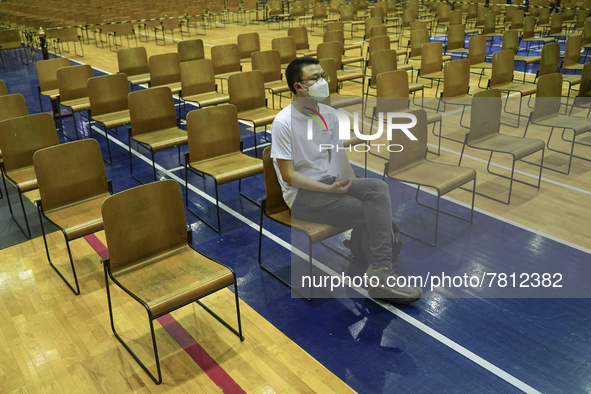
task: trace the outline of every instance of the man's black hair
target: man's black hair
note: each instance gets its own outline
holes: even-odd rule
[[[303,56],[295,59],[288,65],[285,74],[288,86],[294,95],[297,93],[294,87],[294,84],[302,79],[302,70],[305,66],[319,64],[319,60],[316,58]]]

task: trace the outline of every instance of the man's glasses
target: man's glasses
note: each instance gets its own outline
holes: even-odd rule
[[[310,81],[314,81],[314,83],[318,82],[320,79],[324,79],[328,84],[331,80],[331,75],[321,75],[323,76],[318,76],[318,77],[301,80],[298,82]]]

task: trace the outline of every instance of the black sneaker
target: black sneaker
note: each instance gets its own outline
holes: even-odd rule
[[[379,279],[379,286],[369,286],[368,293],[371,298],[382,299],[401,304],[409,304],[418,300],[422,297],[423,293],[422,289],[420,287],[410,286],[398,286],[397,281],[398,276],[395,270],[391,267],[387,267],[376,269],[373,268],[373,266],[369,266],[366,273],[369,278],[376,277]],[[389,283],[393,286],[388,286],[388,278],[390,278]]]

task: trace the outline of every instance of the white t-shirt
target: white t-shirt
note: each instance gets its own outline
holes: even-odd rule
[[[291,103],[276,116],[271,128],[272,142],[271,155],[276,173],[283,192],[283,197],[287,205],[291,208],[297,194],[298,188],[287,183],[282,178],[276,159],[292,160],[294,170],[314,180],[320,181],[330,176],[327,171],[329,167],[329,148],[331,144],[335,149],[339,141],[339,126],[337,116],[331,113],[326,113],[325,109],[332,108],[322,104],[318,104],[318,111],[322,117],[313,117],[299,112]],[[312,128],[312,139],[308,140],[308,120],[311,120]]]

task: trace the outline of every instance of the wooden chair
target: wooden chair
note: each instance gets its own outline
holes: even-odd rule
[[[218,190],[218,185],[238,180],[239,194],[259,206],[256,201],[241,192],[241,182],[243,178],[249,177],[263,172],[263,165],[261,160],[246,155],[241,152],[242,144],[240,140],[240,134],[237,111],[233,105],[223,105],[190,112],[187,118],[187,129],[189,145],[189,152],[185,154],[185,171],[186,205],[188,210],[216,232],[221,230]],[[189,207],[188,192],[189,188],[188,175],[189,171],[201,175],[210,175],[214,180],[217,217],[217,228],[202,216]]]
[[[508,200],[502,200],[483,193],[475,192],[480,195],[505,204],[510,204],[513,181],[540,188],[545,146],[543,140],[512,136],[500,134],[502,103],[500,90],[494,89],[474,94],[472,101],[470,131],[465,135],[465,139],[458,165],[461,165],[462,158],[466,147],[490,151],[487,167],[487,171],[492,174],[509,180]],[[542,152],[539,167],[538,184],[534,185],[514,178],[516,162],[538,151]],[[507,176],[491,171],[490,166],[494,153],[509,154],[512,158],[511,175]]]
[[[117,51],[117,55],[119,72],[126,75],[131,86],[131,90],[133,91],[133,86],[141,84],[146,84],[150,82],[150,71],[146,48],[144,47],[137,47],[135,48],[121,49]]]
[[[202,39],[194,39],[192,40],[186,40],[178,42],[177,50],[179,54],[180,59],[180,63],[195,60],[205,59],[205,55],[203,41]]]
[[[57,80],[57,70],[64,67],[69,67],[71,64],[69,58],[55,58],[57,59],[42,60],[36,63],[37,76],[39,80],[38,93],[41,110],[41,112],[44,112],[42,102],[42,96],[50,98],[51,101],[57,104],[57,100],[59,97],[59,92]]]
[[[582,72],[580,76],[581,78],[580,87],[579,91],[577,95],[574,99],[573,104],[569,113],[572,114],[574,107],[582,108],[588,110],[587,118],[591,112],[591,63],[584,64]]]
[[[537,63],[541,61],[541,56],[526,56],[518,55],[518,47],[519,42],[518,31],[511,29],[512,30],[507,30],[503,33],[502,50],[512,50],[514,53],[514,61],[524,62],[524,74],[523,79],[525,82],[527,66],[533,63]]]
[[[231,268],[209,258],[193,249],[191,245],[191,232],[187,228],[180,186],[174,180],[165,180],[123,191],[107,199],[102,206],[102,216],[110,256],[103,261],[111,327],[115,336],[157,385],[162,379],[154,325],[154,320],[186,305],[196,302],[243,341],[236,276]],[[115,327],[110,289],[110,280],[145,308],[149,322],[157,372],[157,379],[117,332]],[[238,332],[199,300],[224,288],[234,284],[234,297],[236,305]]]
[[[6,105],[16,110],[12,113],[18,117],[5,118],[0,120],[0,143],[3,161],[0,161],[0,167],[7,198],[7,202],[12,218],[27,238],[32,238],[23,200],[23,193],[37,188],[37,182],[33,166],[33,155],[39,149],[60,144],[51,115],[46,113],[27,115],[27,109],[23,97],[19,94],[6,96],[0,97],[0,109]],[[10,199],[10,194],[7,188],[6,180],[16,188],[20,200],[25,223],[24,227],[18,222],[13,212]],[[18,106],[13,102],[21,102]]]
[[[82,44],[81,37],[78,33],[78,29],[75,27],[71,27],[73,28],[48,30],[46,34],[46,38],[48,42],[52,42],[53,46],[56,50],[57,53],[61,56],[62,52],[70,53],[69,43],[72,42],[74,46],[74,51],[76,55],[80,57],[84,57],[83,45]],[[81,54],[78,53],[76,44],[79,44]],[[67,49],[64,48],[64,44],[67,44]]]
[[[6,85],[4,81],[2,80],[0,80],[0,96],[8,95],[8,93]]]
[[[58,102],[63,107],[69,108],[72,113],[73,122],[76,134],[76,139],[79,139],[77,124],[75,116],[76,112],[86,111],[90,110],[90,104],[88,95],[87,84],[88,79],[94,77],[91,65],[79,65],[61,68],[57,70],[57,78],[59,94]],[[63,126],[62,118],[60,115],[60,124],[61,130],[65,138],[72,140],[65,132]]]
[[[211,48],[211,58],[214,70],[215,78],[228,81],[229,76],[242,72],[242,67],[240,63],[240,58],[239,49],[237,44],[227,44],[225,45],[218,45]],[[223,94],[223,83],[221,83],[222,87],[221,91]]]
[[[536,24],[536,16],[529,16],[524,18],[523,33],[521,37],[521,42],[527,43],[527,54],[529,54],[532,42],[539,42],[544,46],[555,41],[555,37],[542,37],[536,36],[535,24]]]
[[[330,96],[321,102],[334,108],[341,108],[354,105],[363,104],[363,98],[359,96],[343,95],[339,93],[338,82],[335,78],[331,77],[337,73],[336,63],[333,59],[327,58],[329,59],[320,59],[320,64],[325,74],[325,79],[328,83]],[[362,109],[361,113],[365,112],[362,105]]]
[[[482,35],[478,35],[476,36],[470,36],[469,41],[468,59],[470,62],[470,68],[473,69],[473,68],[478,69],[481,71],[479,76],[478,87],[482,89],[481,82],[482,78],[484,75],[485,70],[492,70],[492,63],[486,63],[486,37]]]
[[[275,38],[272,41],[272,50],[278,50],[280,54],[282,68],[286,68],[289,63],[296,58],[296,47],[295,38],[292,36],[285,37]]]
[[[462,122],[466,107],[472,106],[472,97],[469,93],[470,85],[470,61],[467,59],[459,59],[445,63],[443,73],[444,73],[443,90],[438,105],[437,112],[439,112],[440,104],[444,103],[444,113],[446,110],[445,105],[462,105],[462,113],[459,124],[463,128]],[[463,142],[447,137],[442,137],[458,142]]]
[[[1,121],[15,117],[18,117],[28,115],[28,111],[27,106],[25,100],[23,96],[19,94],[8,95],[5,87],[4,81],[0,80],[0,121]],[[2,156],[1,145],[0,148],[0,164],[2,161]],[[0,199],[4,198],[0,187]],[[1,94],[3,90],[6,94]]]
[[[518,116],[517,126],[511,126],[514,127],[519,127],[521,115],[521,98],[525,96],[529,96],[536,93],[536,85],[532,85],[520,84],[513,82],[514,66],[514,52],[511,50],[501,50],[493,54],[492,71],[491,78],[488,83],[488,89],[498,89],[502,92],[507,92],[507,100],[505,100],[505,112],[514,114]],[[513,92],[517,92],[520,94],[519,111],[518,113],[514,113],[507,111],[508,96]]]
[[[342,85],[343,82],[348,81],[360,83],[362,87],[361,91],[363,92],[363,88],[365,77],[363,71],[348,71],[343,70],[342,55],[342,44],[339,42],[333,41],[331,42],[319,44],[317,48],[317,59],[333,59],[335,62],[337,73],[333,77]],[[358,60],[363,61],[363,57],[359,57]]]
[[[18,55],[22,63],[28,66],[29,60],[28,62],[27,52],[25,48],[25,44],[21,38],[21,34],[18,30],[10,29],[2,29],[0,32],[0,60],[2,64],[2,68],[5,68],[4,62],[3,51],[11,51],[18,50]]]
[[[473,219],[476,178],[476,171],[470,168],[438,163],[426,160],[427,146],[427,113],[423,110],[409,112],[417,117],[416,125],[409,129],[418,141],[411,141],[402,133],[393,133],[390,143],[402,145],[404,149],[398,152],[390,153],[389,162],[386,164],[383,177],[387,177],[398,181],[418,185],[415,199],[418,204],[436,211],[433,242],[424,239],[406,232],[400,231],[404,234],[432,246],[436,245],[438,232],[439,216],[440,212],[472,223]],[[472,181],[474,182],[472,193],[472,203],[470,213],[470,220],[440,209],[440,197]],[[419,201],[419,193],[422,187],[434,188],[437,194],[437,202],[435,208]]]
[[[130,117],[128,103],[129,87],[127,77],[123,74],[114,74],[90,78],[87,83],[90,106],[90,114],[91,120],[103,125],[107,145],[109,160],[104,159],[108,164],[112,164],[112,159],[108,135],[108,131],[111,130],[116,132],[116,128],[130,123]],[[92,126],[90,134],[92,138]]]
[[[263,74],[265,89],[272,94],[272,98],[273,108],[275,108],[274,103],[274,99],[277,94],[279,97],[279,108],[281,108],[281,100],[283,96],[282,93],[291,92],[286,81],[282,80],[281,65],[281,61],[279,51],[275,50],[270,50],[268,51],[254,52],[252,55],[252,70],[260,70]]]
[[[172,147],[178,147],[179,163],[180,165],[180,146],[188,143],[187,132],[177,127],[176,117],[173,100],[170,88],[165,86],[131,93],[128,95],[131,126],[128,130],[128,139],[130,170],[132,178],[143,184],[143,182],[133,174],[131,141],[135,141],[139,145],[150,151],[153,170],[154,182],[157,178],[154,156],[155,152]]]
[[[567,38],[566,43],[563,61],[559,69],[573,70],[573,73],[577,71],[581,71],[584,65],[579,63],[582,46],[582,35],[574,35]]]
[[[76,271],[70,248],[70,242],[76,239],[103,229],[103,223],[100,210],[104,200],[112,193],[111,184],[107,179],[100,148],[97,141],[93,139],[86,139],[38,150],[33,157],[33,163],[40,194],[40,200],[36,200],[47,257],[50,264],[62,279],[76,295],[81,294]],[[43,223],[43,217],[59,229],[64,235],[75,287],[66,279],[51,259]]]
[[[266,138],[266,127],[272,123],[279,111],[277,110],[268,108],[265,93],[263,73],[255,69],[254,71],[231,75],[228,81],[230,101],[229,102],[236,107],[238,114],[238,118],[243,121],[252,124],[254,141],[255,156],[257,156],[257,137],[256,128],[260,126],[265,126],[265,140]]]
[[[310,51],[309,48],[308,32],[306,26],[299,26],[297,27],[292,27],[288,29],[287,35],[293,37],[295,45],[296,52],[300,52],[305,56],[315,56],[317,51]]]
[[[156,87],[161,87],[165,86],[170,88],[172,94],[178,94],[181,90],[180,65],[180,58],[179,54],[175,52],[168,53],[150,56],[149,60],[150,78],[149,84],[151,88]]]
[[[437,94],[440,83],[444,78],[443,71],[443,57],[442,53],[443,47],[440,42],[432,42],[434,43],[423,44],[421,51],[421,65],[415,82],[418,82],[419,77],[422,78],[431,80],[431,87],[433,87],[433,82],[437,81],[438,83],[435,95]]]
[[[260,41],[259,34],[255,32],[251,33],[239,34],[237,37],[237,43],[239,52],[240,60],[251,59],[252,53],[260,51]]]
[[[587,146],[591,146],[590,144],[576,141],[576,137],[591,130],[589,119],[585,117],[570,116],[559,114],[559,109],[561,104],[562,74],[551,74],[540,77],[538,85],[539,86],[535,102],[534,109],[530,114],[528,122],[524,132],[524,138],[527,134],[530,124],[552,128],[546,145],[549,150],[565,155],[569,157],[568,167],[567,171],[562,171],[546,166],[544,168],[569,176],[573,157],[588,161],[591,161],[591,159],[576,155],[574,155],[574,148],[575,144]],[[550,143],[555,128],[564,130],[561,135],[562,140],[568,142],[571,146],[570,153],[551,147]],[[573,134],[572,140],[567,139],[563,136],[567,129],[572,130]]]
[[[448,31],[448,36],[447,45],[445,49],[446,53],[450,53],[460,55],[460,58],[468,54],[468,50],[465,46],[465,38],[466,34],[465,32],[465,28],[463,24],[459,24],[455,25],[450,25]]]
[[[285,203],[271,156],[271,146],[265,148],[262,155],[264,170],[265,192],[265,197],[261,202],[259,241],[258,258],[260,267],[279,280],[294,291],[309,300],[314,296],[310,287],[310,295],[304,295],[298,288],[297,284],[288,282],[262,262],[263,225],[265,216],[273,221],[289,227],[305,235],[308,239],[308,259],[309,263],[308,270],[310,277],[312,276],[312,258],[313,260],[312,248],[313,244],[323,241],[350,229],[350,227],[341,227],[324,224],[307,222],[292,217],[290,208]],[[324,243],[326,247],[347,258],[350,258],[344,255],[339,251]]]
[[[219,93],[217,90],[212,62],[210,59],[202,59],[200,60],[188,61],[180,64],[181,83],[182,89],[180,97],[183,103],[184,108],[186,113],[186,101],[196,103],[200,108],[225,103],[229,101],[229,94]]]

